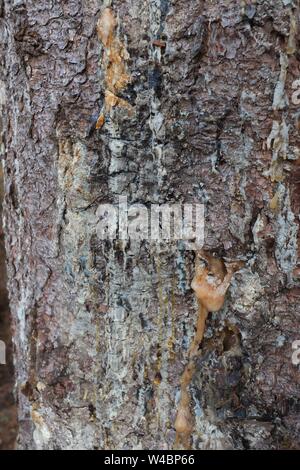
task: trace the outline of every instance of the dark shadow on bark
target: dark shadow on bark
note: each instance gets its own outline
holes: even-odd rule
[[[6,450],[13,449],[15,444],[17,429],[17,413],[16,406],[13,394],[14,379],[13,360],[10,321],[10,317],[8,297],[6,287],[6,277],[5,254],[4,236],[2,224],[2,210],[3,188],[3,178],[2,169],[0,166],[0,341],[5,342],[6,354],[6,364],[0,364],[0,450]]]

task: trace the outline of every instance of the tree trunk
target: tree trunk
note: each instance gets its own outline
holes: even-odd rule
[[[298,0],[221,1],[217,0],[133,0],[95,1],[1,0],[1,92],[5,194],[5,226],[19,416],[19,447],[23,449],[214,449],[299,448],[299,367],[292,362],[293,342],[299,338],[299,202],[299,109],[296,79],[300,79],[298,22],[300,11]],[[211,255],[228,272],[229,262],[242,261],[230,282],[223,307],[207,316],[203,341],[192,343],[198,319],[197,297],[191,286],[195,271],[196,253],[181,243],[132,242],[99,238],[99,204],[118,204],[119,196],[127,196],[127,204],[205,204],[205,254],[210,270]],[[191,347],[193,343],[193,368],[186,385],[190,430],[182,440],[174,426],[183,391],[182,378],[191,357]]]
[[[15,403],[13,394],[14,380],[13,367],[12,346],[10,326],[10,317],[8,303],[8,299],[6,287],[6,276],[5,255],[4,236],[2,224],[2,205],[4,193],[3,192],[3,177],[2,166],[0,166],[0,450],[6,450],[14,448],[17,430],[17,416]]]

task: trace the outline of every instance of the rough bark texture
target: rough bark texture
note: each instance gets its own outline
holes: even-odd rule
[[[21,448],[46,449],[132,449],[173,448],[175,437],[174,425],[182,375],[197,320],[197,304],[192,288],[195,253],[167,245],[101,243],[96,236],[96,210],[100,203],[116,201],[119,195],[127,195],[129,203],[202,202],[206,204],[205,249],[220,258],[245,260],[245,266],[235,275],[222,310],[209,316],[202,349],[190,387],[194,425],[191,445],[192,449],[299,448],[299,369],[291,361],[293,339],[299,339],[299,175],[299,108],[291,102],[292,84],[300,75],[297,27],[300,12],[299,1],[279,0],[236,1],[225,0],[118,0],[102,2],[98,0],[1,0],[1,100],[4,135],[5,223],[10,298],[13,320]],[[118,25],[109,41],[95,25],[107,6]],[[124,62],[115,73],[128,75],[114,88],[107,56],[109,45]]]
[[[17,428],[17,416],[15,403],[13,393],[14,380],[13,373],[13,365],[12,346],[10,326],[10,318],[8,304],[8,299],[6,287],[6,273],[5,258],[4,235],[2,225],[2,205],[4,193],[3,192],[3,176],[2,167],[0,167],[0,339],[5,345],[5,364],[2,363],[2,355],[0,365],[0,450],[4,450],[13,449],[15,444]]]

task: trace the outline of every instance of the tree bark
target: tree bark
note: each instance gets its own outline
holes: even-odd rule
[[[4,0],[1,4],[1,96],[5,185],[5,225],[10,307],[12,312],[19,421],[19,448],[28,449],[171,449],[175,446],[197,449],[244,449],[299,448],[299,367],[292,363],[292,343],[299,338],[299,138],[299,108],[292,98],[295,80],[300,78],[298,40],[299,2],[286,0],[229,1],[221,0],[82,1]],[[195,253],[173,244],[102,242],[97,235],[97,209],[100,204],[118,202],[119,195],[128,197],[128,204],[205,203],[205,252],[225,262],[243,260],[243,266],[233,277],[222,309],[209,315],[189,389],[192,428],[188,444],[175,443],[175,419],[180,396],[180,384],[197,325],[197,300],[191,287],[195,269]]]

